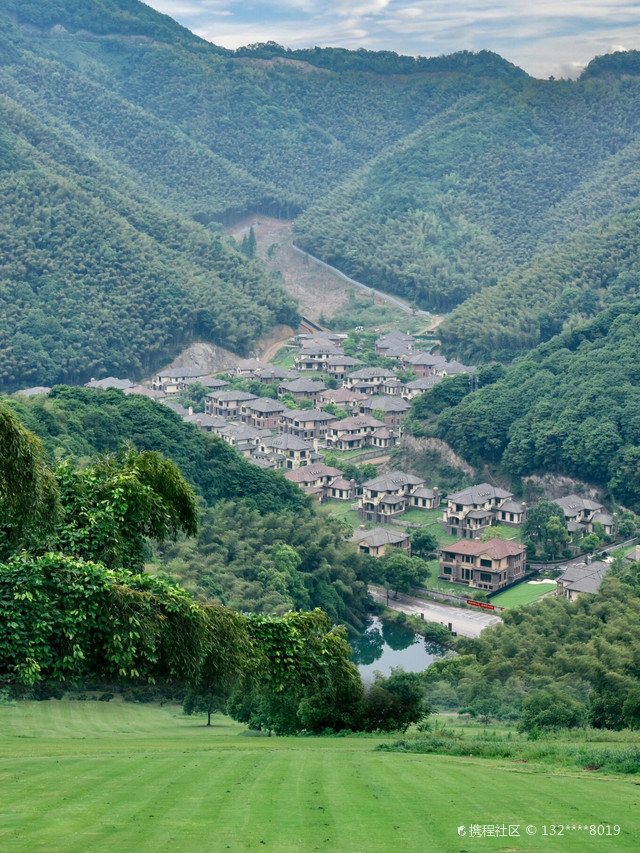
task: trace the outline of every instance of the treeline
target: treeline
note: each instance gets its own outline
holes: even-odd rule
[[[514,362],[503,377],[472,394],[459,387],[462,398],[449,395],[449,407],[441,410],[435,433],[447,441],[471,464],[492,463],[515,477],[541,472],[561,473],[600,485],[617,501],[634,509],[640,508],[640,405],[637,345],[640,334],[640,308],[637,301],[617,304],[589,322],[557,336]],[[416,410],[427,418],[433,409],[426,394]]]
[[[428,72],[438,72],[474,74],[496,78],[503,77],[509,79],[528,76],[524,71],[491,51],[483,50],[476,52],[464,50],[446,56],[428,57],[400,55],[392,51],[371,51],[361,48],[354,50],[333,47],[294,49],[285,48],[273,41],[238,47],[234,52],[235,56],[259,59],[272,59],[281,58],[307,62],[314,66],[336,72],[351,71],[369,72],[383,74],[412,74]]]
[[[261,513],[285,511],[304,512],[309,502],[301,490],[278,473],[261,469],[251,464],[224,442],[203,433],[191,424],[186,424],[169,408],[138,394],[126,395],[115,389],[105,391],[57,386],[46,396],[42,395],[26,398],[19,395],[3,399],[3,403],[14,411],[23,425],[40,439],[50,460],[65,458],[83,459],[101,453],[114,453],[123,445],[130,442],[139,450],[158,452],[176,464],[185,477],[210,506],[220,499],[243,500]]]

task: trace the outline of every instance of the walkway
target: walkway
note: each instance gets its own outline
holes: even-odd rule
[[[500,617],[480,610],[478,611],[441,604],[430,600],[417,598],[399,593],[397,599],[390,595],[387,603],[385,589],[369,586],[369,592],[374,600],[385,604],[391,609],[420,617],[423,613],[425,621],[436,622],[447,626],[451,625],[451,629],[459,635],[474,638],[478,637],[483,629],[501,621]]]

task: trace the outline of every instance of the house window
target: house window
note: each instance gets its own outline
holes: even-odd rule
[[[480,580],[484,582],[489,582],[492,580],[492,576],[488,573],[482,572],[480,574]]]
[[[444,566],[443,569],[443,574],[447,575],[451,575],[452,573],[452,568],[448,566]]]
[[[492,568],[492,561],[490,560],[484,559],[480,559],[480,565],[485,568]]]

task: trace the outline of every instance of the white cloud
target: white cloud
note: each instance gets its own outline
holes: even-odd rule
[[[314,45],[393,50],[399,53],[428,56],[462,50],[493,50],[536,76],[574,76],[593,56],[619,49],[621,45],[640,48],[640,17],[637,0],[323,0],[275,0],[271,2],[248,0],[145,0],[153,7],[170,15],[202,36],[222,46],[233,48],[251,43],[272,40],[291,48],[309,47]]]

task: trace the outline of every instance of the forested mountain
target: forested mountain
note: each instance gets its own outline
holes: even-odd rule
[[[0,387],[11,389],[39,383],[76,382],[111,373],[139,376],[149,372],[195,338],[215,341],[243,354],[273,322],[295,322],[294,306],[273,280],[221,242],[208,226],[256,211],[292,215],[324,194],[355,169],[462,100],[496,86],[496,80],[522,78],[523,72],[493,54],[462,54],[423,64],[394,55],[325,51],[265,58],[263,49],[232,52],[211,45],[135,0],[7,1],[0,11],[0,184],[2,248],[0,303],[2,309]]]
[[[59,381],[84,382],[93,375],[144,375],[172,356],[178,348],[195,339],[211,340],[246,353],[252,342],[275,322],[295,322],[296,311],[292,300],[283,293],[279,284],[205,228],[164,210],[100,161],[83,152],[56,131],[39,123],[9,99],[0,97],[0,114],[3,126],[0,167],[0,242],[3,248],[0,275],[0,349],[0,386],[10,389]]]
[[[507,474],[515,477],[547,471],[569,475],[599,485],[617,501],[636,510],[640,509],[640,368],[637,355],[640,336],[640,301],[636,300],[612,306],[592,320],[557,336],[518,359],[508,368],[503,378],[467,396],[441,414],[436,430],[467,460],[476,464],[491,462]]]
[[[456,309],[441,327],[445,351],[475,362],[510,359],[620,299],[635,295],[637,283],[640,170],[640,82],[636,52],[597,58],[578,82],[537,80],[487,51],[427,59],[340,49],[287,50],[272,43],[231,51],[211,45],[135,0],[7,1],[0,12],[0,183],[2,248],[0,348],[0,384],[7,389],[33,384],[83,380],[92,375],[146,373],[196,337],[217,342],[244,354],[273,322],[295,322],[295,307],[276,283],[217,236],[216,229],[246,213],[299,214],[295,231],[300,245],[368,283],[434,310]]]
[[[510,299],[522,286],[516,279],[523,265],[571,266],[577,234],[585,233],[579,252],[602,230],[612,231],[611,217],[636,206],[640,184],[640,109],[640,79],[608,80],[588,77],[578,83],[515,78],[508,86],[471,96],[393,146],[311,207],[295,222],[300,245],[370,285],[395,292],[434,311],[446,311],[485,288],[497,285],[495,295],[478,297],[449,319],[442,332],[451,349],[470,358],[512,357],[520,348],[494,342],[474,353],[480,325],[489,324],[501,294]],[[523,327],[538,321],[536,309],[523,303],[514,310]],[[610,275],[628,268],[625,258],[617,258]],[[572,268],[563,284],[569,288],[580,276]],[[523,350],[540,340],[525,337],[520,346]],[[509,326],[503,313],[493,325]],[[473,329],[467,327],[470,313],[478,319]]]

